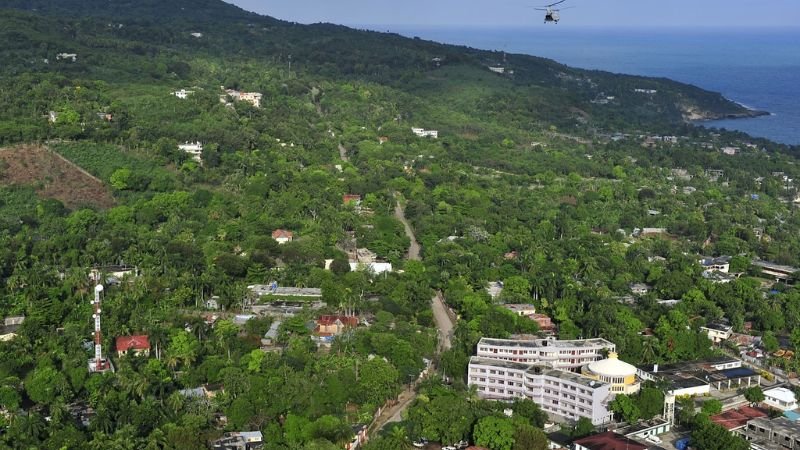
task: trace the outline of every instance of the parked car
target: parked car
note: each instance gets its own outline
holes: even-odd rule
[[[444,446],[443,445],[442,450],[458,450],[455,446],[451,445],[447,445],[449,446]]]
[[[469,443],[465,440],[460,440],[460,441],[452,445],[455,447],[460,450],[466,449],[469,445]]]
[[[427,445],[429,441],[425,438],[423,438],[425,437],[421,438],[416,441],[412,442],[412,445],[417,448],[422,448],[426,445]]]

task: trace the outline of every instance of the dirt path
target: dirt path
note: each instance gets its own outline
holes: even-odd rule
[[[345,162],[349,162],[349,159],[347,155],[347,149],[340,143],[338,146],[339,153],[341,160]]]
[[[436,357],[451,347],[451,339],[455,321],[444,302],[441,294],[439,291],[432,299],[432,308],[437,330],[438,341]],[[384,410],[372,425],[370,432],[379,431],[387,425],[401,421],[403,413],[417,396],[413,386],[408,386],[401,393],[396,404]],[[410,247],[406,256],[407,260],[420,260],[421,248],[410,225],[405,217],[404,210],[398,198],[394,215],[404,226],[405,233],[410,240]],[[435,372],[435,368],[429,368],[428,374]]]
[[[403,225],[406,234],[410,240],[410,245],[405,259],[418,261],[421,260],[420,255],[421,248],[415,237],[413,230],[407,220],[404,213],[404,209],[401,205],[399,200],[397,200],[394,215]]]

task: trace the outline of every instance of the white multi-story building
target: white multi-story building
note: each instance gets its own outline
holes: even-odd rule
[[[202,157],[203,147],[202,143],[198,141],[199,142],[187,142],[178,145],[179,150],[180,150],[191,155],[192,159],[197,162],[202,163]]]
[[[572,420],[577,420],[582,417],[590,419],[594,425],[599,425],[611,421],[613,414],[608,408],[611,385],[570,372],[554,369],[548,364],[527,364],[472,356],[469,363],[468,384],[477,388],[478,395],[483,398],[497,400],[510,400],[528,398],[540,405],[546,413]]]
[[[604,358],[604,353],[615,351],[615,344],[602,338],[574,340],[537,339],[523,340],[483,338],[479,341],[477,348],[477,356],[487,358],[529,364],[549,363],[554,369],[572,371],[578,371],[581,367],[590,363]]]

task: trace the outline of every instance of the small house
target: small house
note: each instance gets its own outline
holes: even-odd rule
[[[630,287],[631,292],[635,295],[645,295],[649,293],[652,287],[648,285],[643,283],[634,283],[630,285]]]
[[[346,329],[358,326],[359,321],[358,317],[342,315],[324,315],[316,320],[315,334],[322,336],[335,336],[343,333]]]
[[[282,244],[292,242],[293,238],[293,232],[282,229],[277,229],[272,232],[272,237],[277,243]]]
[[[16,332],[21,326],[25,320],[25,316],[15,316],[11,317],[8,317],[4,319],[2,326],[0,326],[0,342],[4,342],[9,341],[13,339],[17,336]]]
[[[133,336],[122,336],[117,338],[116,343],[116,350],[119,357],[125,356],[131,352],[135,355],[149,356],[150,347],[149,338],[147,335],[135,335]]]

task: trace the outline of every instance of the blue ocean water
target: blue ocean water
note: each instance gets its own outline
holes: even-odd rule
[[[768,111],[773,115],[760,118],[713,121],[706,125],[740,130],[755,136],[768,138],[781,143],[800,145],[800,28],[782,29],[723,29],[719,28],[697,29],[670,28],[652,29],[622,28],[615,29],[571,27],[563,23],[546,27],[538,23],[527,29],[513,28],[492,29],[484,28],[437,28],[389,27],[389,31],[446,43],[465,45],[476,48],[528,54],[550,58],[570,66],[630,74],[665,77],[722,93],[725,97],[755,109]]]

